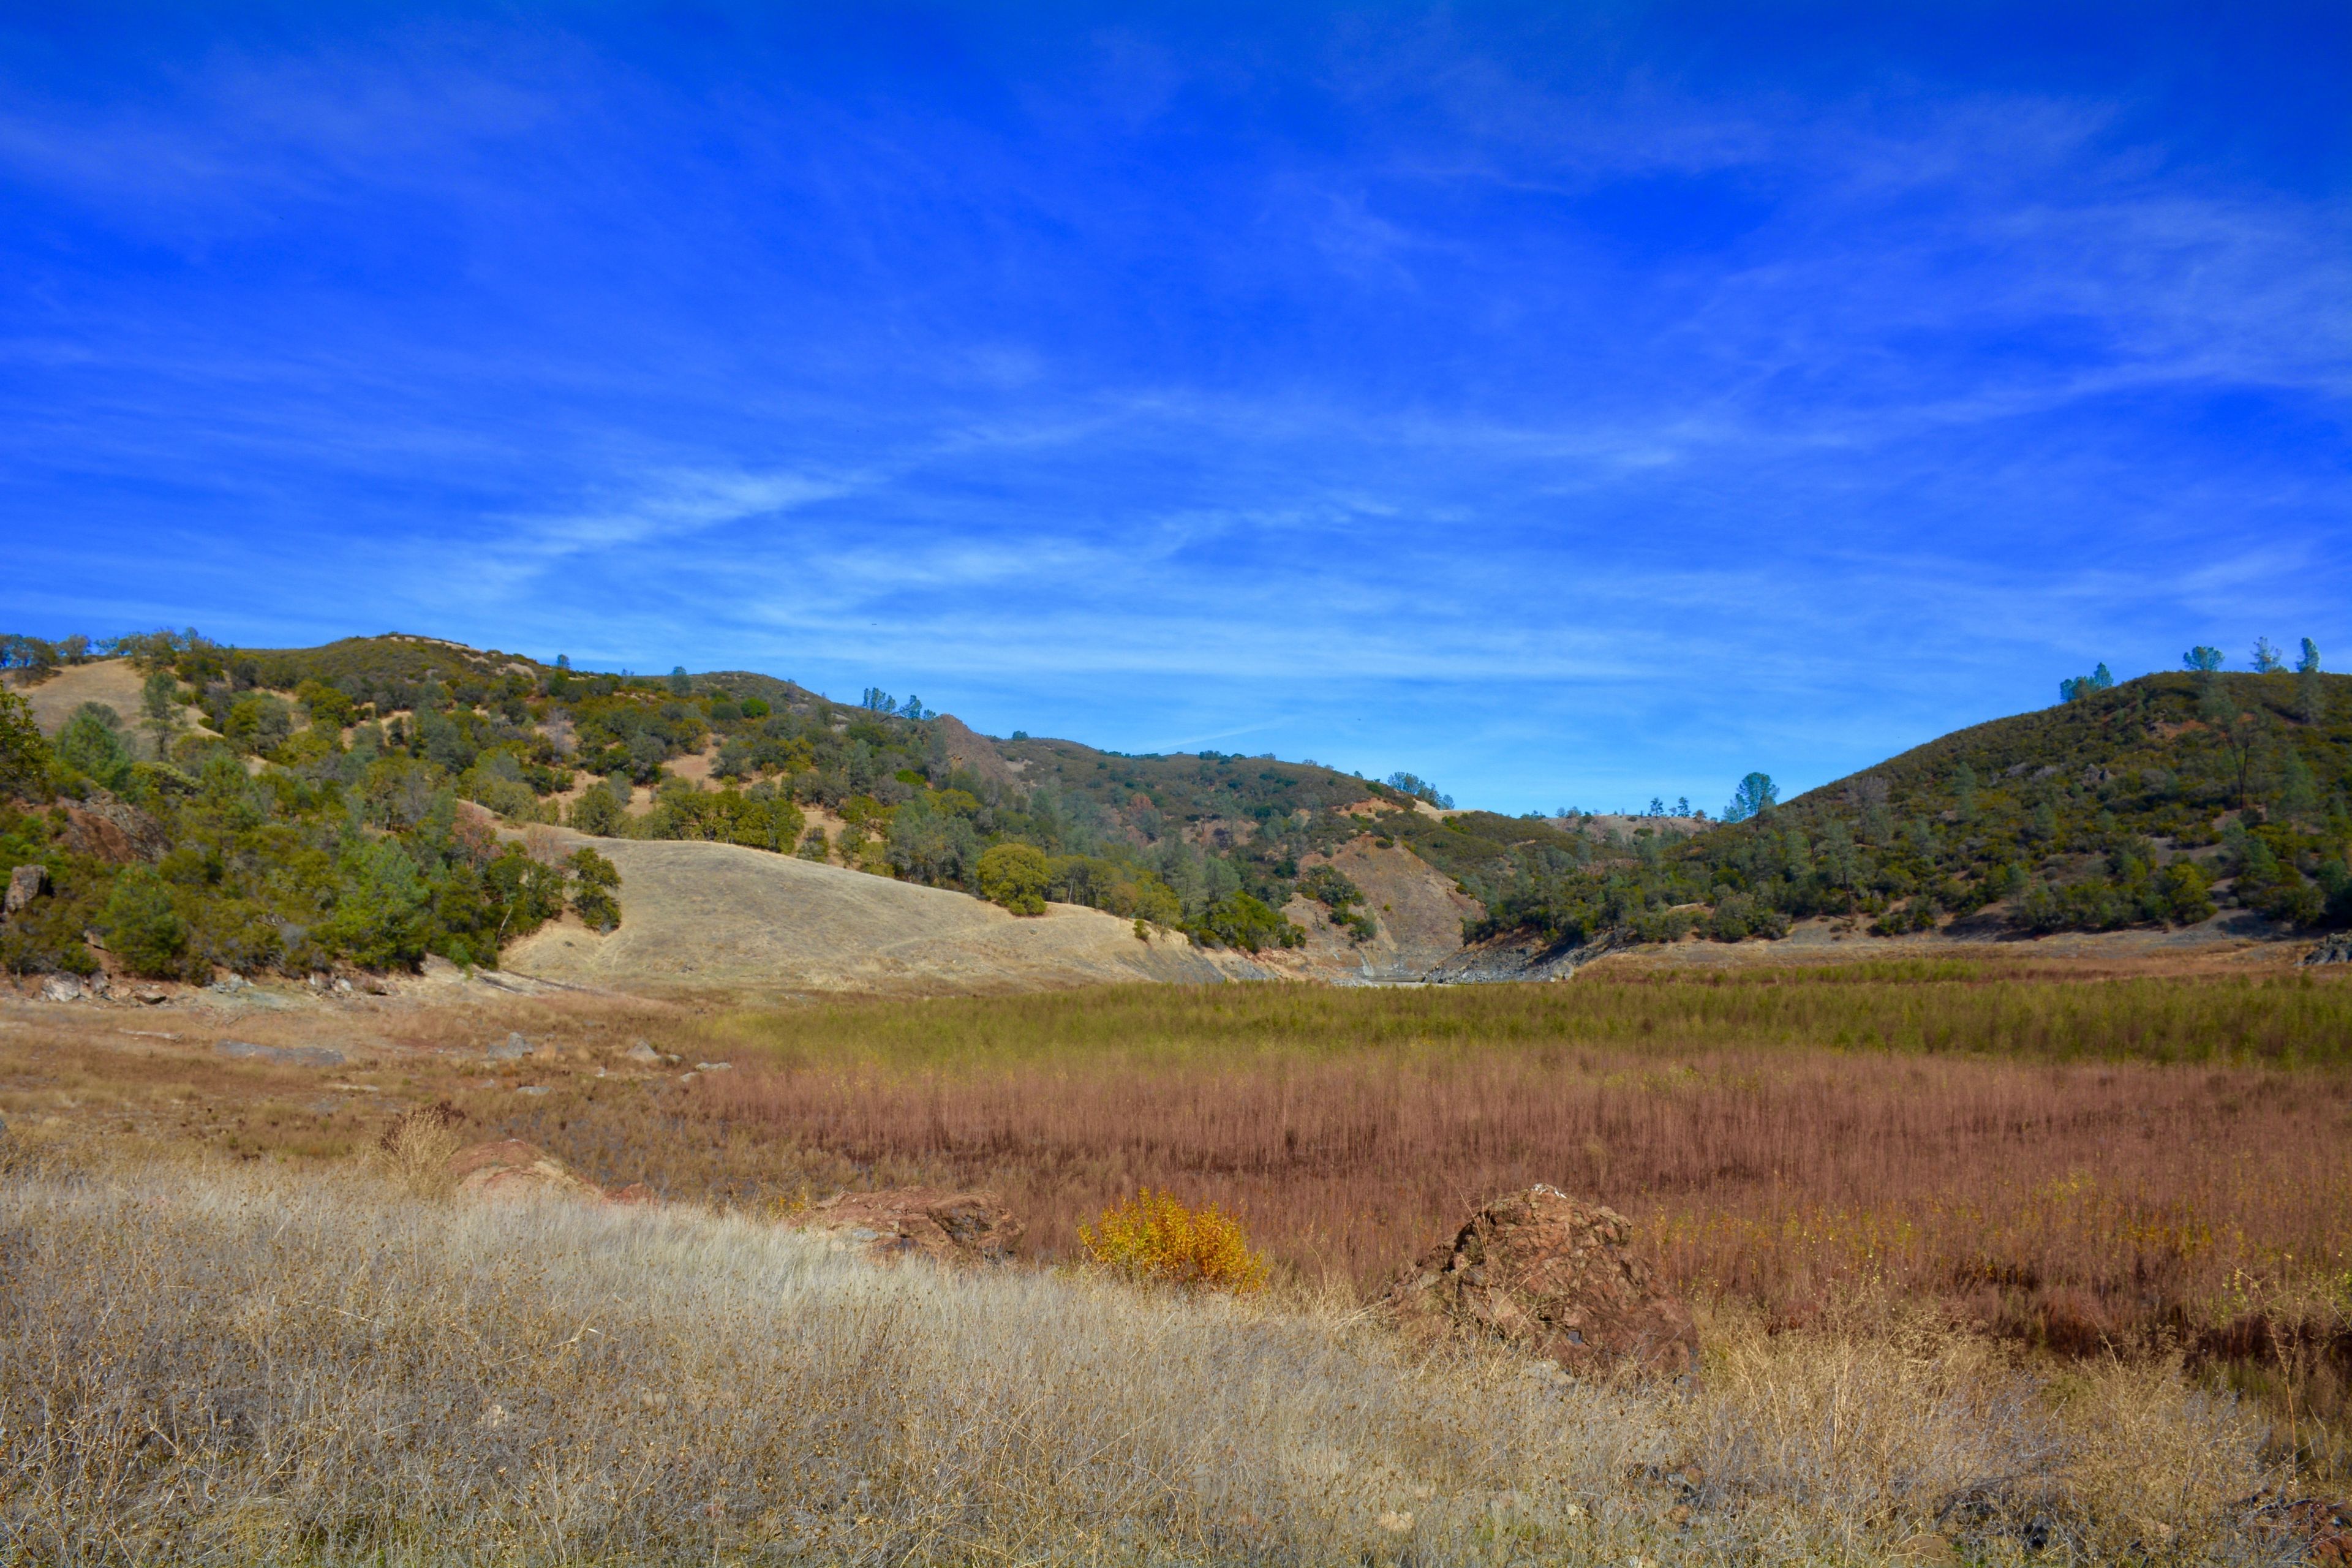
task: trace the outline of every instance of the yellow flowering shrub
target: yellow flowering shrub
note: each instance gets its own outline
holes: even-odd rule
[[[1136,1279],[1248,1293],[1265,1289],[1269,1267],[1263,1254],[1251,1250],[1240,1224],[1212,1204],[1191,1209],[1172,1194],[1146,1188],[1135,1197],[1106,1210],[1096,1226],[1079,1226],[1079,1240],[1094,1261]]]

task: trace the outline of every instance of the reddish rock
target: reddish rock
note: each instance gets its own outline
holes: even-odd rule
[[[160,860],[172,847],[161,823],[146,813],[100,790],[85,802],[63,804],[65,825],[59,840],[68,850],[117,865]]]
[[[604,1189],[577,1176],[561,1162],[524,1140],[508,1139],[466,1148],[450,1158],[449,1172],[461,1193],[486,1199],[508,1200],[555,1195],[604,1202]]]
[[[791,1222],[799,1227],[861,1249],[872,1258],[893,1258],[919,1256],[950,1264],[998,1262],[1008,1258],[1024,1233],[1024,1225],[992,1191],[950,1192],[923,1187],[844,1194],[817,1205]]]
[[[1621,1369],[1678,1378],[1696,1376],[1698,1363],[1697,1332],[1686,1304],[1659,1285],[1652,1269],[1631,1251],[1631,1222],[1605,1206],[1585,1204],[1545,1184],[1486,1203],[1451,1239],[1432,1248],[1400,1276],[1381,1299],[1401,1329],[1423,1340],[1489,1336],[1522,1347],[1579,1375]]]
[[[2352,1564],[2352,1502],[2305,1500],[2287,1504],[2278,1510],[2288,1532],[2303,1538],[2303,1560],[2318,1564]]]

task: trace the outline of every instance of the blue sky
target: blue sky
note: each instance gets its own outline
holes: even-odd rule
[[[1722,799],[1750,767],[1795,792],[1958,726],[2051,701],[2063,675],[2175,667],[2188,645],[2310,637],[2352,669],[2352,12],[2343,7],[2093,7],[2035,6],[927,7],[8,7],[0,25],[0,627],[51,635],[183,624],[255,646],[402,628],[612,668],[760,668],[847,698],[875,683],[1002,734],[1019,727],[1134,752],[1213,747],[1429,775],[1465,803],[1508,810]]]

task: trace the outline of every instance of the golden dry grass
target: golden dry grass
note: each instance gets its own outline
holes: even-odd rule
[[[1139,1291],[1066,1275],[876,1268],[740,1216],[553,1206],[489,1208],[417,1199],[381,1174],[89,1166],[71,1159],[23,1162],[0,1181],[0,1531],[14,1560],[50,1563],[1231,1563],[1875,1562],[1921,1530],[1938,1530],[1982,1562],[2073,1561],[2245,1562],[2271,1544],[2240,1501],[2265,1487],[2259,1423],[2164,1366],[2088,1365],[2056,1381],[1979,1340],[1916,1322],[1770,1336],[1751,1320],[1717,1320],[1700,1392],[1570,1384],[1502,1356],[1415,1363],[1373,1324],[1333,1310]]]

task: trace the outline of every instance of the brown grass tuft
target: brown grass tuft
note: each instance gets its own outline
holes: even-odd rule
[[[445,1100],[397,1115],[386,1128],[378,1143],[379,1153],[398,1183],[412,1194],[422,1198],[445,1195],[454,1184],[450,1171],[451,1159],[464,1144],[459,1129],[468,1119],[467,1113]]]

